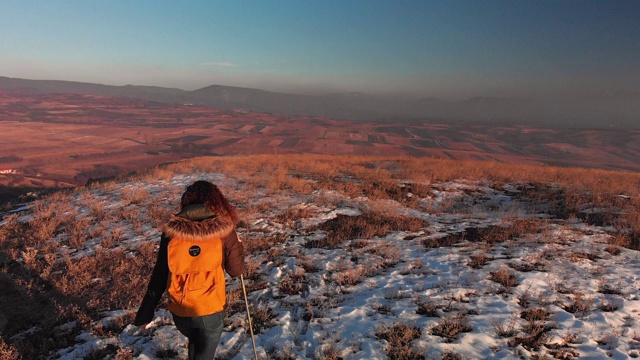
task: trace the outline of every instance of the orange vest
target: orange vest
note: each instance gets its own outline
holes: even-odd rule
[[[169,306],[168,310],[181,317],[189,317],[209,315],[223,310],[226,302],[225,291],[225,278],[222,265],[223,255],[222,243],[221,239],[216,237],[201,239],[174,237],[168,243],[168,263],[170,273],[168,283]]]

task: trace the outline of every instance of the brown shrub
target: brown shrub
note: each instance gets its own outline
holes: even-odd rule
[[[278,315],[267,305],[260,304],[256,307],[254,307],[250,310],[251,312],[252,324],[254,334],[258,334],[274,325],[273,319]],[[245,327],[247,331],[249,330],[247,325],[247,327]]]
[[[548,341],[549,337],[548,331],[551,330],[541,322],[528,322],[523,329],[524,332],[522,336],[516,336],[509,340],[508,344],[513,347],[521,345],[526,349],[533,350],[537,350]]]
[[[245,256],[245,268],[244,275],[245,279],[254,280],[259,280],[261,275],[260,268],[263,262],[263,258],[259,257],[251,256]]]
[[[425,239],[423,243],[427,248],[446,247],[465,241],[476,242],[486,244],[492,244],[506,241],[514,239],[530,233],[536,233],[543,227],[545,223],[538,219],[514,219],[506,225],[494,225],[483,227],[469,227],[460,232],[446,235],[442,237]]]
[[[562,308],[566,311],[573,314],[585,314],[590,311],[591,307],[593,304],[593,299],[585,297],[582,293],[574,293],[571,301],[562,305]]]
[[[604,294],[618,295],[622,295],[623,293],[621,289],[622,285],[621,286],[620,282],[613,284],[607,283],[605,279],[599,279],[598,284],[598,292]]]
[[[148,199],[150,195],[148,191],[145,187],[139,186],[141,187],[126,187],[121,190],[121,199],[129,204],[140,204],[144,203]]]
[[[485,251],[481,251],[471,256],[469,262],[468,260],[467,265],[473,268],[478,269],[482,267],[487,264],[490,260]]]
[[[548,264],[545,262],[530,258],[528,259],[524,258],[523,261],[516,261],[506,264],[511,268],[517,271],[524,272],[529,272],[533,271],[546,272]]]
[[[288,208],[283,212],[276,216],[276,220],[282,222],[292,222],[299,219],[311,217],[313,214],[312,210],[308,207],[291,207],[293,208]]]
[[[323,247],[334,248],[344,241],[352,239],[369,239],[375,236],[383,236],[392,231],[416,231],[429,225],[426,221],[416,218],[383,214],[374,212],[370,212],[357,216],[338,215],[337,217],[317,226],[314,230],[322,230],[327,232],[326,238],[318,241],[312,240],[307,243],[307,247]]]
[[[98,251],[93,255],[75,259],[67,258],[56,275],[52,275],[56,289],[64,296],[84,305],[89,317],[94,318],[102,309],[122,309],[131,308],[138,305],[143,294],[141,290],[145,288],[155,259],[155,243],[148,242],[142,244],[133,252],[137,255],[128,257],[122,249],[116,249],[109,251]]]
[[[285,294],[292,295],[296,295],[301,293],[304,289],[305,275],[304,271],[301,269],[297,269],[291,274],[289,274],[280,280],[278,287],[281,292]]]
[[[517,286],[519,280],[517,275],[511,270],[505,267],[503,267],[495,271],[490,272],[490,280],[491,280],[500,284],[507,289],[513,287]]]
[[[425,358],[422,353],[414,349],[412,345],[413,340],[421,338],[422,333],[420,328],[414,327],[404,323],[395,323],[389,326],[381,326],[377,328],[375,334],[377,338],[388,341],[384,349],[387,355],[391,359],[416,360],[421,360]]]
[[[375,311],[381,314],[388,315],[393,314],[391,306],[387,303],[374,302],[373,304],[372,302],[371,308]]]
[[[311,273],[320,271],[320,267],[316,264],[317,260],[316,260],[311,256],[302,256],[298,255],[298,264],[304,268],[305,272],[307,272]]]
[[[621,251],[620,245],[610,244],[606,246],[604,250],[612,255],[619,255]]]
[[[517,323],[517,319],[514,317],[506,321],[501,319],[492,319],[490,322],[497,336],[504,338],[512,337],[517,331],[516,327]]]
[[[416,314],[423,315],[429,317],[439,317],[438,308],[439,310],[442,306],[437,305],[433,300],[427,297],[417,296],[414,301],[417,306]]]
[[[285,234],[270,234],[270,236],[261,237],[248,239],[241,239],[243,243],[244,249],[246,254],[251,254],[262,251],[266,251],[272,249],[275,245],[284,243],[289,237]]]
[[[335,283],[341,286],[351,286],[355,285],[359,283],[363,280],[365,270],[364,266],[357,266],[357,267],[344,270],[333,274],[332,278]]]
[[[531,322],[536,321],[546,321],[550,317],[551,313],[548,309],[541,307],[535,308],[529,308],[521,312],[520,317]]]
[[[458,334],[466,332],[470,332],[473,330],[471,326],[463,313],[459,313],[453,316],[448,316],[444,318],[438,323],[430,328],[430,334],[438,336],[445,338],[450,342],[455,340]]]
[[[598,307],[601,310],[605,312],[613,312],[619,309],[620,307],[620,303],[612,300],[604,299]]]
[[[459,354],[450,350],[445,350],[445,351],[442,356],[441,360],[463,360],[463,359],[462,355]]]

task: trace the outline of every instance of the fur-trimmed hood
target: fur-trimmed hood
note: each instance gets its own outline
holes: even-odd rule
[[[223,238],[233,231],[235,227],[235,219],[228,211],[221,209],[217,212],[210,210],[203,204],[195,204],[184,207],[178,214],[173,215],[165,225],[163,230],[166,235],[170,237],[181,237],[193,240],[205,240],[214,237]]]

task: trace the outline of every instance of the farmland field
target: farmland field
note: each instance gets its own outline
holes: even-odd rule
[[[223,110],[186,104],[174,105],[131,99],[72,94],[0,94],[0,171],[0,185],[9,186],[57,187],[84,184],[90,180],[123,174],[182,159],[206,155],[296,154],[361,155],[383,155],[485,160],[507,163],[543,164],[640,171],[640,131],[534,128],[521,125],[492,125],[409,120],[384,123]]]

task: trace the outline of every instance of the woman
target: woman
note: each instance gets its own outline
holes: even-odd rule
[[[169,300],[168,310],[172,313],[174,322],[178,330],[188,338],[188,360],[213,359],[222,331],[226,299],[224,270],[232,277],[240,276],[244,270],[243,247],[235,231],[235,225],[238,221],[236,209],[230,204],[215,185],[207,181],[197,181],[188,186],[181,199],[181,210],[165,224],[162,235],[158,255],[145,296],[137,313],[134,324],[143,327],[152,320],[154,313],[163,293],[167,289]]]

